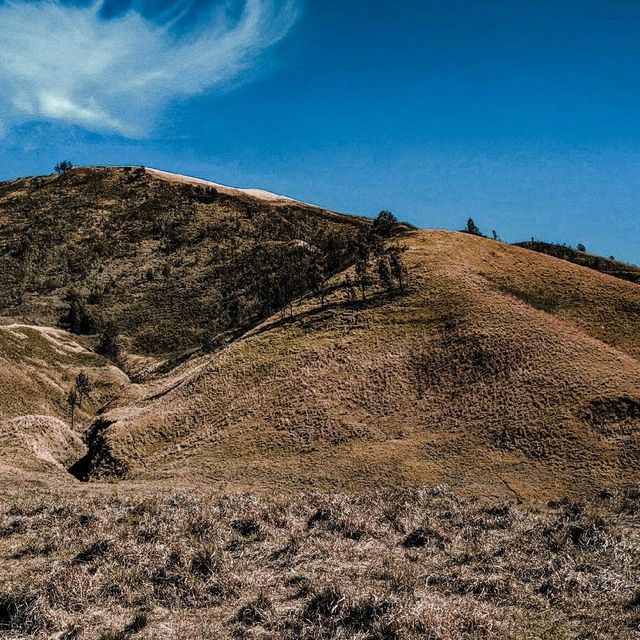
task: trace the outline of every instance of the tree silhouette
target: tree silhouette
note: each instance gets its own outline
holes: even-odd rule
[[[391,274],[397,280],[401,295],[403,293],[404,293],[407,280],[408,280],[408,270],[401,255],[408,249],[404,246],[390,246],[387,252]]]
[[[66,400],[69,407],[70,413],[71,425],[71,429],[74,429],[75,412],[75,408],[78,402],[78,395],[76,390],[74,386],[69,392]]]
[[[320,298],[321,305],[324,305],[325,297],[326,293],[327,279],[323,262],[319,255],[314,254],[309,265],[307,274],[308,286],[314,294]]]
[[[67,160],[65,160],[55,165],[54,170],[58,175],[63,174],[67,172],[73,168],[73,166],[71,162]]]
[[[390,297],[394,292],[394,287],[388,252],[384,252],[377,256],[376,266],[378,275],[380,282],[387,292]]]
[[[467,220],[466,231],[469,234],[477,236],[482,236],[482,234],[480,230],[471,217]]]
[[[83,399],[87,397],[92,393],[93,387],[87,375],[83,370],[77,376],[75,380],[75,389],[77,393],[78,406],[82,409],[82,403]]]
[[[389,238],[393,236],[398,224],[398,221],[395,215],[389,211],[383,210],[378,214],[377,218],[373,221],[372,228],[373,233],[385,238]]]
[[[115,361],[119,359],[121,348],[119,334],[116,324],[114,322],[108,321],[101,334],[99,343],[97,347],[97,352]]]

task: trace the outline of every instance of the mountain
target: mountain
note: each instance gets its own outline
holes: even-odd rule
[[[98,391],[76,423],[87,448],[76,456],[70,473],[83,480],[118,480],[165,485],[204,482],[218,486],[289,489],[357,490],[445,483],[461,494],[506,496],[525,501],[599,492],[602,488],[633,484],[640,455],[638,432],[640,421],[640,289],[638,285],[534,251],[458,232],[404,230],[388,244],[402,247],[408,278],[403,291],[390,292],[374,281],[354,300],[358,239],[371,228],[369,220],[344,216],[276,196],[261,196],[152,170],[87,168],[56,177],[33,178],[0,185],[1,293],[5,326],[0,341],[26,345],[12,355],[16,393],[5,394],[0,409],[5,431],[16,432],[15,418],[33,414],[68,420],[65,396],[77,372],[86,368]],[[98,339],[40,326],[61,322],[70,305],[95,318],[97,329],[111,319],[120,327],[124,355],[115,364],[94,353]],[[306,278],[290,279],[283,303],[280,271],[303,272],[315,255],[327,256],[328,284],[322,294],[311,292]],[[56,374],[55,391],[45,393],[44,383],[27,384],[26,366],[43,378]],[[36,359],[29,351],[34,340],[40,345]],[[207,331],[217,337],[201,349]],[[22,466],[33,469],[32,457]]]
[[[101,640],[119,638],[423,639],[637,638],[640,629],[637,556],[640,506],[637,470],[640,463],[640,288],[625,265],[547,246],[514,246],[461,232],[412,230],[382,213],[375,221],[335,213],[260,190],[242,190],[150,168],[90,168],[0,184],[0,633],[9,638]]]
[[[174,357],[201,346],[205,338],[235,336],[278,309],[270,305],[269,295],[274,261],[282,260],[284,253],[295,259],[302,241],[326,257],[327,271],[336,273],[352,261],[350,241],[371,222],[361,218],[341,215],[258,190],[242,191],[191,178],[140,167],[107,168],[91,167],[73,169],[61,175],[22,179],[0,184],[0,311],[2,315],[53,326],[61,323],[73,303],[80,331],[91,334],[100,323],[115,322],[126,339],[127,352],[158,358]],[[304,283],[295,283],[293,294],[304,289]]]

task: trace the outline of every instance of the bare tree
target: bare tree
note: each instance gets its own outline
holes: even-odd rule
[[[77,393],[78,406],[81,408],[83,399],[87,397],[92,393],[93,387],[87,375],[83,370],[77,376],[75,380],[75,389]]]

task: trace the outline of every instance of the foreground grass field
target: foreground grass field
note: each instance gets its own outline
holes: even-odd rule
[[[561,501],[540,509],[515,507],[505,502],[462,501],[443,486],[356,497],[320,494],[265,498],[247,494],[207,495],[155,493],[123,485],[116,489],[97,486],[59,493],[37,490],[5,492],[0,499],[0,631],[2,638],[67,638],[111,640],[130,638],[252,638],[295,639],[350,638],[362,640],[500,638],[552,639],[575,638],[628,639],[640,637],[640,491],[606,492],[587,504]]]

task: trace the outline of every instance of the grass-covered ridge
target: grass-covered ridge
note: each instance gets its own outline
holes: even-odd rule
[[[570,246],[536,240],[532,239],[531,241],[519,242],[515,245],[548,255],[625,280],[640,283],[640,268],[617,260],[613,257],[607,258],[576,249]]]

